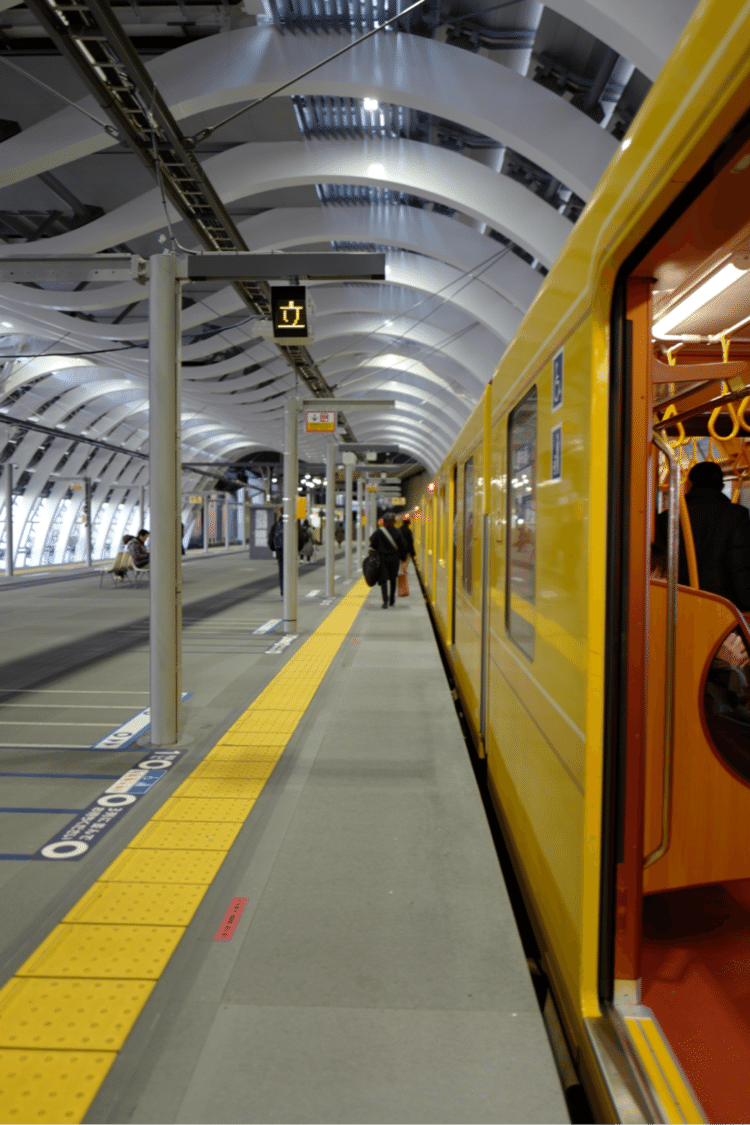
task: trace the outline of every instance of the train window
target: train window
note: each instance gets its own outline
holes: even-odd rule
[[[474,464],[472,456],[464,465],[463,514],[463,585],[467,594],[472,595],[473,548],[473,517],[474,495]]]
[[[533,387],[510,415],[508,425],[508,527],[509,531],[506,582],[506,628],[509,636],[531,660],[534,656],[535,631],[533,607],[535,603],[537,418],[537,389]]]

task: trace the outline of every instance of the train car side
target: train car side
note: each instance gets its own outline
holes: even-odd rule
[[[612,776],[606,781],[607,651],[618,639],[607,627],[608,602],[622,577],[614,569],[611,483],[622,469],[623,450],[618,448],[621,403],[610,393],[611,370],[621,343],[611,331],[628,313],[613,308],[619,269],[750,107],[750,2],[713,0],[700,6],[640,112],[638,120],[577,225],[492,379],[490,416],[478,407],[435,479],[435,492],[423,496],[422,566],[441,636],[452,660],[465,711],[478,745],[485,747],[490,788],[533,918],[560,1013],[598,1116],[615,1121],[627,1112],[658,1120],[648,1085],[658,1085],[658,1069],[645,1051],[630,1073],[639,1088],[623,1096],[630,1109],[618,1105],[594,1030],[607,1019],[615,985],[607,941],[615,929]],[[686,1120],[677,1095],[658,1111],[664,1120]],[[488,624],[483,640],[481,624],[483,606]],[[482,486],[475,465],[483,461]]]

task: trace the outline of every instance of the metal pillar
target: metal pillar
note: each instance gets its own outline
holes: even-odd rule
[[[91,477],[84,477],[84,512],[86,524],[85,547],[85,564],[87,568],[91,568],[92,562],[92,524],[91,517],[92,513],[91,500]]]
[[[247,515],[246,494],[246,489],[240,489],[241,501],[238,508],[238,517],[241,547],[244,549],[247,543],[246,524]]]
[[[202,519],[203,541],[203,552],[207,554],[209,549],[208,526],[208,518],[210,498],[208,494],[204,493],[202,495]]]
[[[175,255],[168,253],[150,256],[149,320],[149,446],[151,525],[150,540],[150,649],[151,743],[156,746],[170,746],[178,742],[181,735],[181,561],[179,546],[180,481],[180,308]]]
[[[224,529],[225,551],[229,551],[230,547],[230,530],[229,526],[230,516],[230,499],[228,493],[224,493],[223,515],[224,517]]]
[[[145,486],[140,486],[140,499],[139,510],[140,524],[136,531],[145,528],[146,502],[145,501]]]
[[[367,536],[368,540],[377,528],[377,492],[370,492],[368,495],[368,513]]]
[[[353,468],[351,464],[345,464],[345,514],[344,525],[345,537],[344,541],[345,547],[345,578],[350,580],[352,576],[352,496]]]
[[[360,475],[357,482],[357,510],[356,533],[356,565],[358,572],[362,567],[363,544],[363,526],[362,519],[364,508],[363,498],[364,494],[364,481]]]
[[[287,398],[285,405],[285,437],[283,491],[283,525],[284,537],[283,560],[283,599],[284,631],[288,633],[295,633],[297,629],[297,588],[298,566],[296,506],[298,483],[298,415],[301,401],[297,398]]]
[[[5,570],[6,576],[11,577],[14,571],[13,517],[13,465],[6,462],[4,475],[5,479],[5,501],[6,523]]]
[[[336,487],[335,454],[335,446],[331,441],[326,448],[326,461],[325,528],[325,592],[327,597],[332,597],[334,593],[335,539],[334,535],[335,527],[335,491]]]

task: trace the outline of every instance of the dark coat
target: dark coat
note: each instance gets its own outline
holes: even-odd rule
[[[745,507],[733,503],[719,490],[704,487],[691,489],[685,497],[694,540],[700,588],[719,595],[731,601],[743,612],[750,612],[750,512]],[[657,519],[657,541],[666,551],[668,528],[668,512],[662,512]],[[679,570],[678,579],[681,584],[688,585],[689,580],[686,555],[680,533]]]
[[[415,557],[413,533],[408,525],[402,525],[399,529],[399,533],[405,545],[407,553],[407,556]]]
[[[395,550],[381,528],[377,529],[370,538],[370,544],[381,556],[386,561],[397,558],[403,561],[407,558],[407,552],[405,544],[400,532],[391,526],[387,529],[396,546]]]
[[[282,524],[283,528],[283,522],[280,517],[274,519],[268,533],[267,540],[268,549],[275,554],[277,550],[274,545],[275,532],[277,524]]]

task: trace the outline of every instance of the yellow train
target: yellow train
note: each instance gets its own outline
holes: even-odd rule
[[[746,714],[735,715],[735,745],[725,745],[707,709],[707,687],[718,653],[729,634],[750,645],[745,621],[731,602],[699,589],[693,564],[688,585],[676,586],[676,531],[679,514],[689,543],[681,486],[690,465],[705,458],[720,462],[738,498],[750,474],[750,215],[750,2],[707,0],[701,3],[451,452],[414,511],[417,559],[497,812],[532,919],[566,1037],[597,1119],[611,1121],[749,1121],[750,1111],[750,767],[743,760]],[[657,511],[669,510],[673,528],[666,579],[650,572]]]

